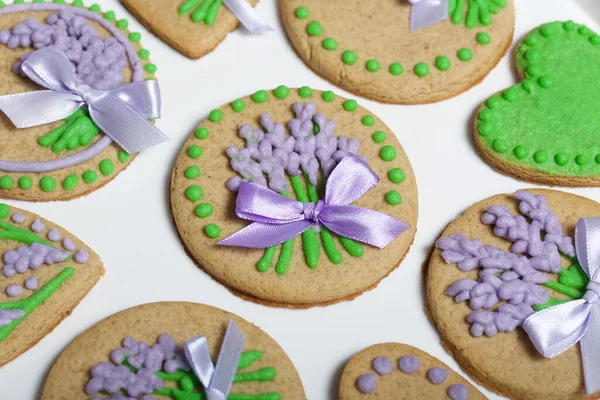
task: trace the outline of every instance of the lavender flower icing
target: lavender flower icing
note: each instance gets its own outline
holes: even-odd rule
[[[24,222],[25,220],[25,216],[24,214],[20,212],[17,212],[13,214],[11,218],[13,222],[17,223],[15,224],[20,224]]]
[[[433,367],[427,371],[427,379],[433,384],[434,384],[438,385],[443,383],[450,374],[450,371],[447,370],[442,368],[437,367]]]
[[[22,318],[25,316],[25,312],[23,310],[17,309],[8,310],[0,309],[0,327],[2,327],[10,324],[14,321]]]
[[[393,367],[393,363],[392,362],[389,358],[381,356],[374,358],[372,365],[374,370],[379,374],[379,375],[384,376],[388,374],[392,371]]]
[[[47,236],[50,241],[55,242],[59,241],[62,237],[62,236],[58,230],[54,228],[48,232]]]
[[[454,384],[449,387],[447,393],[451,400],[468,400],[469,396],[469,391],[467,387],[465,385],[461,384]]]
[[[29,277],[25,282],[25,287],[30,290],[36,290],[38,287],[38,282],[37,278],[33,277]]]
[[[50,265],[64,261],[69,257],[69,253],[65,251],[40,244],[41,243],[34,243],[29,246],[21,246],[15,250],[9,250],[4,253],[3,259],[5,264],[2,270],[2,274],[7,277],[11,277],[18,273],[23,275],[28,269],[37,270],[42,264]]]
[[[31,230],[34,232],[39,233],[45,230],[46,229],[44,225],[39,218],[33,222],[31,226]]]
[[[411,374],[415,373],[419,370],[420,364],[420,363],[419,359],[413,356],[410,355],[401,357],[398,364],[401,371],[407,374]]]
[[[79,249],[74,255],[74,257],[73,257],[76,262],[80,264],[84,264],[88,262],[89,258],[89,254],[86,250],[82,249]]]
[[[11,297],[15,297],[20,295],[23,291],[23,287],[18,285],[16,285],[12,284],[14,285],[9,285],[6,290],[7,295]]]
[[[357,387],[361,393],[366,394],[373,393],[376,389],[377,383],[377,379],[375,373],[365,374],[360,376],[357,381]]]
[[[74,251],[76,250],[76,246],[74,242],[70,239],[68,238],[64,238],[63,242],[63,246],[66,250],[70,251]]]

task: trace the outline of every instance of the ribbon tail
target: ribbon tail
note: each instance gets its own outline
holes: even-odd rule
[[[234,378],[236,374],[240,359],[246,339],[233,320],[230,320],[228,326],[221,348],[217,362],[211,382],[207,389],[207,400],[225,400],[231,388]]]
[[[449,9],[449,0],[422,0],[416,4],[412,4],[411,9],[410,30],[413,31],[423,29],[442,21],[448,19]]]
[[[69,116],[84,104],[81,97],[74,94],[58,92],[49,90],[43,90],[10,95],[0,96],[0,108],[13,123],[19,129],[42,125],[61,120]]]
[[[581,340],[581,351],[585,385],[587,394],[590,395],[600,390],[600,358],[599,354],[600,344],[600,309],[597,305],[593,305],[589,317],[587,331]]]
[[[136,153],[145,149],[167,141],[169,138],[144,117],[141,115],[126,102],[114,95],[107,95],[89,105],[90,116],[102,131],[130,154]]]
[[[209,353],[208,344],[206,337],[202,335],[200,335],[185,342],[183,347],[186,358],[193,370],[195,374],[205,388],[209,387],[214,371],[214,367]]]
[[[372,210],[358,207],[348,206],[325,206],[319,216],[319,220],[329,229],[339,235],[353,239],[380,248],[384,248],[394,239],[403,232],[409,228],[409,224],[385,214]]]
[[[253,7],[245,0],[223,0],[223,2],[236,17],[245,28],[251,33],[258,33],[268,31],[274,31],[274,29],[261,18]]]
[[[312,221],[304,220],[285,224],[281,224],[277,225],[258,222],[255,222],[242,229],[225,239],[216,244],[220,245],[237,247],[256,248],[266,248],[283,243],[299,235],[314,224]]]

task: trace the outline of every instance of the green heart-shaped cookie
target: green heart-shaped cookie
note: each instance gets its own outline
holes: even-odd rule
[[[547,23],[530,32],[518,46],[516,57],[517,70],[521,79],[520,83],[492,96],[480,107],[475,124],[475,142],[483,158],[493,167],[503,173],[531,182],[569,186],[600,186],[600,79],[600,36],[585,26],[570,21]]]

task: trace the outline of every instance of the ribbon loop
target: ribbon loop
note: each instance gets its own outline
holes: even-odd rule
[[[245,0],[223,0],[223,2],[236,17],[245,28],[251,33],[257,33],[265,31],[274,31],[274,29],[264,21],[260,17],[254,8]]]
[[[426,28],[437,23],[448,19],[449,15],[449,0],[410,0],[411,6],[411,11],[410,30],[413,31]]]
[[[106,135],[131,154],[166,141],[168,137],[147,120],[160,117],[160,91],[157,81],[142,81],[129,84],[110,90],[99,90],[86,85],[77,80],[75,69],[63,51],[54,45],[34,52],[21,64],[22,72],[37,84],[50,90],[45,90],[4,96],[0,96],[0,108],[18,128],[23,128],[41,125],[64,119],[86,104],[91,118]]]

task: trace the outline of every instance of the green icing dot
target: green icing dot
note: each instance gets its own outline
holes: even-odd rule
[[[381,131],[378,131],[373,134],[373,138],[374,142],[378,143],[382,143],[386,140],[386,136],[385,132]]]
[[[40,186],[43,191],[47,192],[51,192],[55,189],[57,184],[55,179],[52,179],[54,178],[47,176],[45,176],[41,178],[40,182]]]
[[[102,174],[102,175],[107,176],[113,173],[115,168],[113,162],[110,160],[106,159],[101,161],[99,165],[99,169]]]
[[[333,102],[335,98],[335,94],[331,91],[326,91],[322,93],[322,97],[324,101],[329,102]]]
[[[585,156],[587,155],[580,154],[576,156],[575,160],[576,164],[581,166],[584,165],[585,165],[590,162],[589,157]]]
[[[82,8],[83,6],[83,1],[81,0],[75,0],[72,2],[72,6],[75,7]],[[21,3],[22,4],[25,2],[22,0],[16,0],[15,3],[17,4]]]
[[[387,192],[385,196],[386,202],[391,205],[398,205],[402,203],[402,198],[399,192],[393,190],[388,192]]]
[[[397,156],[397,153],[394,147],[390,145],[385,145],[380,151],[380,157],[385,161],[390,161],[394,160]]]
[[[2,203],[0,203],[0,218],[5,218],[9,216],[10,214],[10,209],[6,204]]]
[[[318,21],[313,21],[308,24],[306,29],[308,34],[311,36],[318,36],[322,34],[323,29],[321,25]]]
[[[214,224],[210,224],[205,227],[205,232],[207,236],[214,239],[219,237],[221,234],[221,228]]]
[[[85,182],[89,184],[96,182],[98,178],[97,173],[91,170],[87,170],[83,173],[82,177],[84,181]]]
[[[147,60],[150,56],[150,51],[146,49],[142,49],[138,52],[138,56],[143,60]]]
[[[420,77],[424,77],[428,76],[429,72],[429,66],[426,64],[422,62],[415,65],[414,70],[415,74]]]
[[[438,70],[445,71],[449,70],[451,63],[449,58],[445,56],[438,56],[436,59],[435,65]]]
[[[223,112],[221,110],[217,109],[213,110],[212,110],[209,115],[209,120],[214,123],[220,122],[223,116]]]
[[[288,97],[289,95],[289,89],[287,86],[283,85],[279,86],[274,90],[274,96],[279,99],[284,99]]]
[[[302,6],[297,8],[295,14],[298,19],[305,19],[309,17],[310,13],[308,8],[304,6]]]
[[[203,140],[208,138],[209,134],[208,128],[202,127],[198,129],[197,129],[195,133],[196,138]]]
[[[379,62],[379,61],[372,59],[373,60],[368,60],[366,64],[366,69],[370,72],[375,72],[379,71],[381,66]]]
[[[77,175],[73,174],[69,174],[63,181],[63,187],[67,190],[74,190],[76,187],[79,181],[79,177]]]
[[[235,112],[242,112],[245,108],[246,106],[243,100],[239,99],[233,101],[231,105],[232,110]]]
[[[342,55],[342,60],[345,64],[350,65],[354,65],[357,61],[358,58],[355,52],[350,50],[346,50]]]
[[[571,20],[568,21],[564,23],[563,22],[563,26],[564,30],[568,31],[572,31],[575,27],[575,23]]]
[[[568,162],[568,158],[567,154],[563,153],[557,153],[554,157],[555,163],[561,166],[562,166],[566,165]]]
[[[129,40],[134,43],[139,43],[141,39],[141,33],[135,32],[131,32],[129,36]]]
[[[200,169],[196,166],[191,166],[187,168],[185,172],[185,177],[188,179],[192,179],[197,178],[200,174]]]
[[[535,162],[539,164],[544,163],[547,161],[548,157],[548,153],[544,150],[539,150],[535,152],[533,156]]]
[[[5,189],[9,189],[13,187],[14,183],[14,182],[13,178],[7,175],[3,175],[5,176],[0,177],[0,188]]]
[[[109,11],[104,14],[104,18],[109,21],[114,21],[116,17],[115,13],[113,11]]]
[[[357,110],[358,106],[358,104],[356,100],[350,99],[351,100],[346,100],[343,104],[344,111],[345,110],[349,112],[353,112]]]
[[[374,117],[370,115],[367,115],[363,117],[361,121],[363,125],[368,126],[373,126],[375,122],[375,121]]]
[[[192,145],[188,148],[187,152],[188,156],[194,159],[198,159],[203,153],[203,151],[201,147],[197,145]]]
[[[117,21],[116,25],[118,28],[123,30],[128,28],[129,24],[127,20],[126,19],[122,19],[118,21]]]
[[[89,9],[90,11],[98,13],[101,12],[101,9],[99,5],[98,4],[94,4],[89,7]]]
[[[395,62],[397,63],[392,63],[389,68],[389,72],[393,75],[395,76],[399,76],[403,74],[404,70],[403,66],[399,63]]]
[[[511,88],[504,91],[503,96],[504,99],[508,102],[514,102],[516,99],[517,101],[518,94],[516,89],[515,88]]]
[[[337,49],[337,41],[334,39],[330,37],[324,39],[322,43],[323,48],[327,50],[332,51]]]
[[[199,200],[203,195],[203,191],[201,187],[197,185],[192,185],[186,189],[186,197],[190,200],[194,202]]]
[[[157,67],[155,64],[149,63],[144,66],[145,71],[149,73],[149,74],[153,74],[156,73],[157,69]]]
[[[264,90],[260,90],[256,92],[252,95],[252,97],[253,101],[259,104],[261,104],[267,101],[268,99],[268,93]]]
[[[33,184],[32,179],[26,176],[24,176],[20,178],[18,182],[20,188],[26,190],[32,187]]]
[[[491,41],[491,37],[488,33],[484,32],[481,32],[476,35],[476,40],[479,44],[486,45],[490,43]]]
[[[213,205],[209,203],[202,203],[197,206],[194,211],[197,216],[201,218],[205,218],[211,216],[213,212]]]
[[[526,147],[522,145],[517,145],[519,146],[516,146],[513,152],[516,158],[520,160],[521,160],[525,158],[528,154],[528,151]]]
[[[553,32],[550,26],[548,25],[541,27],[540,30],[539,29],[541,35],[547,38],[551,36]]]
[[[505,141],[502,139],[495,139],[493,142],[493,149],[500,153],[505,153],[509,148]]]
[[[129,161],[130,157],[129,153],[123,150],[120,150],[118,153],[118,159],[121,163],[125,163]]]
[[[468,61],[472,60],[473,56],[473,52],[469,49],[465,48],[463,48],[458,51],[457,56],[461,61]]]
[[[539,42],[539,38],[538,37],[533,35],[529,35],[527,38],[526,36],[525,43],[528,45],[532,47],[536,46]]]
[[[396,183],[401,183],[403,182],[405,178],[405,174],[402,169],[398,168],[392,168],[388,173],[388,177],[391,182]]]
[[[597,154],[595,158],[596,163],[600,164],[600,154]]]
[[[550,77],[545,76],[539,78],[538,83],[542,88],[548,88],[552,87],[553,83]]]
[[[478,131],[481,136],[487,136],[492,133],[495,129],[495,125],[493,123],[489,122],[481,122],[478,127]]]
[[[311,88],[307,86],[302,86],[304,87],[299,88],[298,93],[301,98],[307,98],[311,96],[312,96],[312,90]]]

